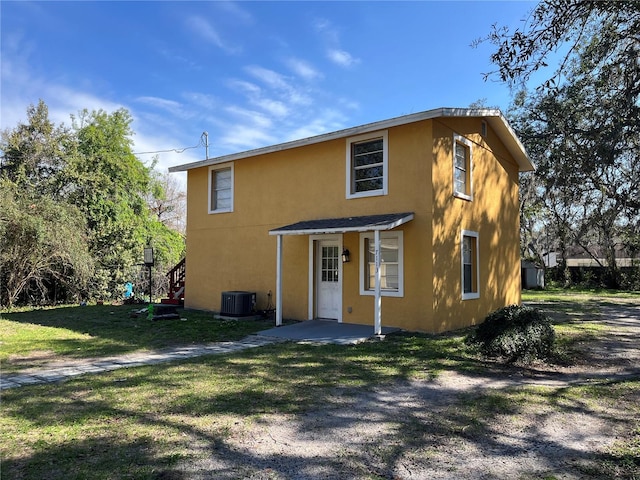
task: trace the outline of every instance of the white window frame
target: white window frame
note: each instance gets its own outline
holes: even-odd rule
[[[455,133],[453,137],[452,162],[452,173],[453,195],[456,197],[470,201],[473,200],[473,155],[472,142],[466,138]],[[468,150],[468,156],[466,166],[466,178],[468,182],[467,188],[468,192],[462,192],[457,190],[456,181],[456,146],[458,143],[464,145]]]
[[[346,198],[350,199],[366,197],[388,195],[388,178],[389,174],[388,165],[388,130],[375,132],[369,133],[347,138],[346,143]],[[383,173],[383,183],[382,188],[363,192],[354,192],[353,186],[354,180],[354,169],[352,161],[352,145],[358,143],[377,139],[382,137],[383,143],[383,159],[382,163]]]
[[[404,258],[403,231],[394,231],[380,232],[380,237],[381,241],[386,238],[397,238],[398,242],[398,291],[381,289],[381,295],[389,297],[404,297]],[[366,283],[365,278],[365,269],[368,264],[368,260],[366,256],[365,247],[365,238],[374,243],[374,232],[360,233],[359,246],[359,277],[360,295],[368,295],[375,296],[375,288],[367,289],[365,287]]]
[[[467,230],[462,230],[460,238],[460,251],[461,273],[461,282],[462,300],[478,299],[480,296],[481,285],[480,284],[480,273],[479,262],[480,258],[479,237],[478,232]],[[474,239],[475,243],[475,268],[476,292],[465,292],[464,289],[465,272],[464,253],[464,239],[468,237]]]
[[[208,213],[211,214],[226,213],[233,212],[234,206],[234,164],[225,164],[221,165],[216,165],[209,167],[208,174]],[[230,170],[231,176],[230,180],[231,182],[231,193],[230,206],[226,208],[220,208],[212,209],[213,191],[214,185],[213,178],[214,172],[221,170]]]

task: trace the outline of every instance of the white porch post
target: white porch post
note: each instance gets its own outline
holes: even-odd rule
[[[382,331],[381,320],[381,258],[380,232],[377,228],[374,232],[374,241],[375,263],[375,293],[374,316],[374,335],[381,335]]]
[[[283,235],[277,235],[277,253],[276,288],[276,326],[282,326],[282,257]]]

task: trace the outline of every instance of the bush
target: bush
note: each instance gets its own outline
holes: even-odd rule
[[[497,310],[489,314],[484,321],[468,339],[473,343],[478,344],[482,353],[490,357],[499,357],[505,359],[509,362],[514,362],[520,360],[527,362],[536,359],[545,359],[551,354],[555,338],[555,334],[549,318],[537,309],[515,305],[511,305]]]

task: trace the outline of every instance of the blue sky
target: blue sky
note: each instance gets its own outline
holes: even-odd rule
[[[85,108],[111,111],[124,106],[133,116],[135,152],[173,150],[198,145],[203,131],[209,132],[209,157],[246,150],[439,107],[465,107],[484,98],[486,105],[506,109],[511,101],[509,87],[494,81],[484,81],[482,74],[494,68],[490,63],[491,45],[471,48],[472,41],[487,34],[494,23],[515,28],[520,26],[536,3],[523,1],[369,2],[106,2],[30,2],[0,1],[1,41],[1,128],[12,128],[26,119],[26,108],[42,99],[47,103],[53,121],[70,125],[70,116]],[[204,146],[179,152],[159,152],[159,169],[206,158]],[[142,161],[150,161],[153,154],[140,154]]]

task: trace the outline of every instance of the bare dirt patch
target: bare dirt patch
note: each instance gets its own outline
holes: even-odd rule
[[[24,355],[10,355],[6,360],[5,368],[8,366],[18,369],[27,368],[32,368],[34,369],[46,366],[57,359],[58,357],[55,352],[48,350],[36,350]]]
[[[602,305],[599,319],[607,328],[607,334],[585,346],[585,361],[571,367],[542,367],[538,369],[497,368],[488,374],[470,376],[454,371],[446,372],[432,380],[401,382],[371,390],[335,389],[323,405],[302,415],[267,415],[250,419],[239,419],[226,441],[215,445],[201,445],[195,450],[197,460],[189,460],[165,475],[193,479],[509,479],[579,479],[602,478],[598,463],[615,442],[640,423],[638,392],[609,401],[593,401],[581,396],[577,386],[588,387],[622,379],[637,380],[640,376],[640,305]]]

